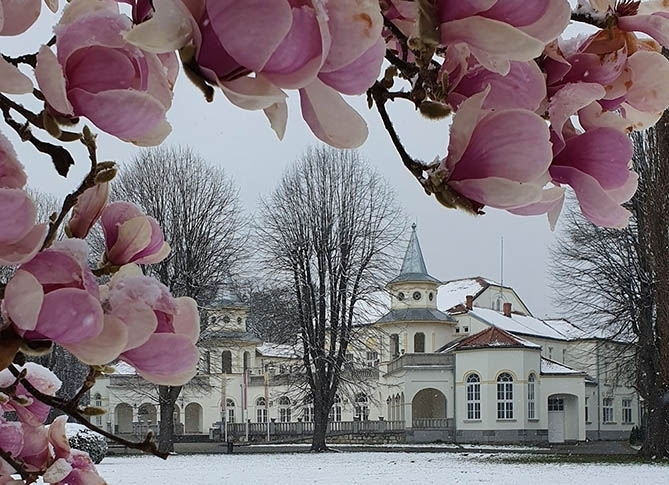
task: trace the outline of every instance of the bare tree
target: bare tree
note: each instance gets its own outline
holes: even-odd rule
[[[258,235],[266,266],[292,285],[295,299],[307,382],[314,403],[314,432],[311,449],[315,451],[327,450],[325,439],[329,414],[342,378],[342,371],[357,315],[362,304],[373,297],[381,282],[386,281],[396,259],[397,243],[404,223],[389,185],[362,160],[356,151],[342,151],[329,148],[312,148],[286,172],[272,196],[262,202]]]
[[[299,334],[299,327],[297,319],[298,310],[293,288],[285,284],[281,286],[264,283],[262,287],[252,287],[248,297],[249,309],[247,325],[249,331],[265,342],[269,342],[281,344],[295,344]]]
[[[148,266],[144,269],[166,285],[175,296],[188,296],[195,299],[201,308],[207,308],[215,299],[224,282],[236,272],[245,255],[245,234],[247,223],[240,206],[237,190],[221,169],[210,166],[188,147],[161,147],[142,151],[120,172],[112,185],[112,198],[135,202],[158,221],[172,250],[168,258],[159,264]],[[159,449],[163,451],[173,451],[173,408],[181,390],[181,386],[159,386],[160,426]]]
[[[580,321],[590,321],[602,328],[606,328],[609,336],[627,335],[633,343],[636,386],[646,405],[647,419],[642,454],[648,457],[669,457],[669,259],[666,252],[669,246],[669,116],[666,112],[656,127],[633,136],[635,147],[634,166],[639,175],[639,189],[628,205],[633,215],[628,228],[620,230],[598,228],[572,212],[569,216],[566,231],[554,251],[553,276],[566,304],[571,304],[571,309]]]

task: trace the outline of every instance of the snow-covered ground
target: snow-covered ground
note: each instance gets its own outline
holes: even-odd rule
[[[308,454],[175,455],[164,461],[150,456],[124,457],[107,457],[97,468],[110,485],[195,484],[199,485],[246,484],[298,485],[303,484],[433,484],[472,483],[509,484],[575,485],[585,483],[589,485],[619,483],[665,484],[669,482],[669,466],[646,464],[578,464],[573,463],[529,464],[499,463],[500,455],[488,454],[362,452],[342,453]]]

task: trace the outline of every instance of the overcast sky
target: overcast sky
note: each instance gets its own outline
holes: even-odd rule
[[[550,230],[545,216],[522,217],[491,209],[483,216],[476,217],[442,207],[433,197],[428,197],[402,164],[375,111],[367,109],[366,100],[361,98],[351,101],[368,122],[370,135],[360,151],[394,188],[410,222],[415,222],[429,273],[440,279],[448,280],[472,276],[483,276],[498,282],[502,278],[500,240],[504,240],[503,283],[513,287],[535,316],[568,316],[551,303],[552,291],[549,287],[548,248],[556,236]],[[175,91],[174,103],[167,116],[174,130],[165,143],[189,145],[210,163],[223,167],[239,187],[241,200],[248,213],[253,214],[259,199],[272,191],[287,166],[302,154],[307,146],[318,142],[301,118],[297,93],[289,92],[289,123],[284,141],[277,140],[262,112],[248,112],[234,108],[219,91],[213,103],[207,103],[199,92],[181,72]],[[407,102],[397,103],[388,107],[409,154],[426,161],[445,156],[448,143],[448,122],[423,120]],[[77,164],[66,181],[59,178],[45,157],[19,142],[13,132],[3,125],[1,129],[13,142],[28,173],[30,186],[61,196],[78,184],[88,167],[85,151],[76,148]],[[115,160],[121,165],[135,154],[138,149],[99,132],[99,160]],[[8,50],[13,54],[37,51],[38,43],[48,41],[50,24],[54,17],[50,15],[31,29],[32,46],[24,40]],[[4,38],[2,53],[8,51]]]

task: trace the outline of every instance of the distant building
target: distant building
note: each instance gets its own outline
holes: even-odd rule
[[[628,342],[588,329],[580,329],[566,320],[542,320],[534,318],[513,289],[480,277],[443,282],[428,273],[414,226],[399,274],[385,286],[391,298],[389,311],[376,321],[361,326],[360,339],[351,348],[347,370],[364,376],[368,382],[357,391],[340,393],[331,413],[331,431],[353,437],[357,433],[392,433],[399,441],[416,442],[433,441],[531,443],[627,438],[633,426],[641,423],[642,405],[630,379]],[[211,433],[218,439],[262,439],[308,433],[313,419],[313,404],[304,390],[299,347],[261,342],[246,330],[247,307],[233,294],[220,299],[217,311],[200,338],[201,358],[199,374],[183,389],[175,410],[176,433],[190,436]],[[92,401],[108,410],[106,415],[92,419],[116,433],[140,436],[150,429],[157,431],[156,388],[135,375],[131,367],[121,363],[116,374],[100,380],[91,391]]]

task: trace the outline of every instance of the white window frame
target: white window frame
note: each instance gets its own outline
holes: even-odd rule
[[[632,399],[622,399],[622,424],[633,424],[632,409]]]
[[[530,373],[528,377],[527,396],[527,405],[528,403],[527,411],[528,413],[527,418],[530,420],[537,420],[536,409],[536,378],[534,373]]]
[[[502,372],[497,378],[497,383],[496,387],[497,393],[497,420],[510,420],[514,419],[514,405],[513,398],[514,394],[513,383],[513,376],[507,372]]]
[[[602,402],[602,419],[603,423],[615,423],[614,402],[613,398],[604,398]]]
[[[471,373],[466,377],[466,392],[467,420],[481,420],[481,387],[479,374]]]

